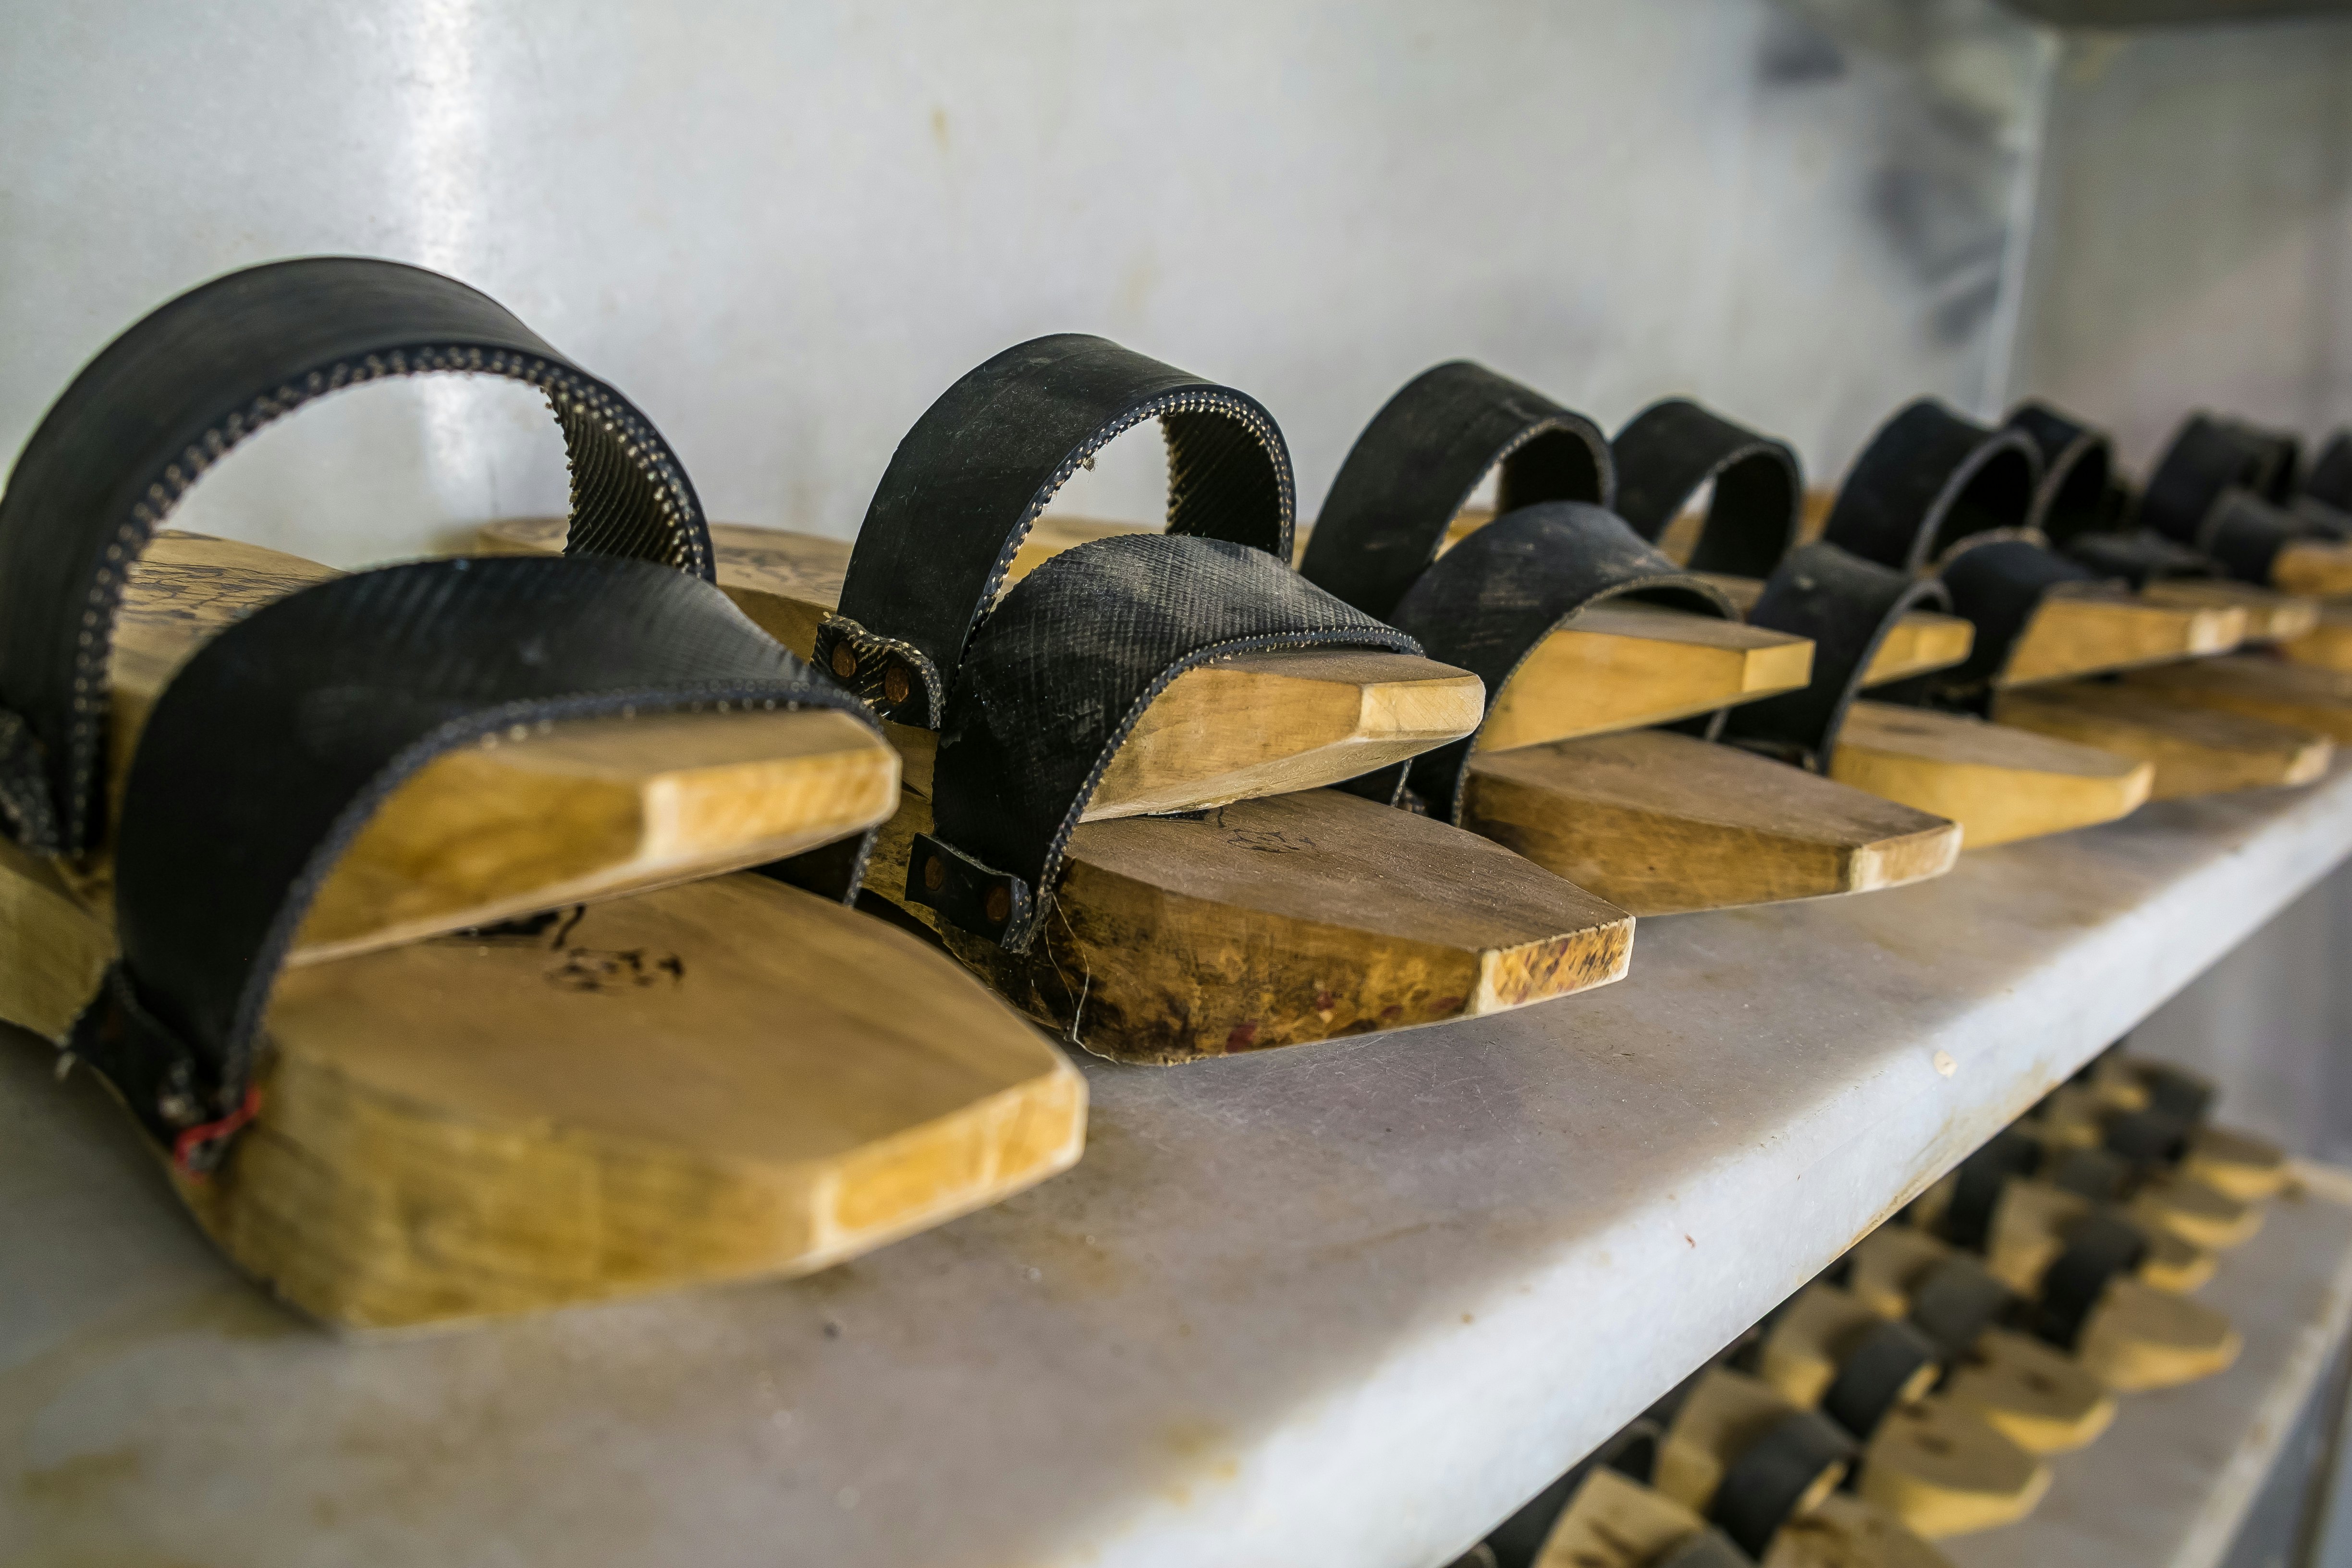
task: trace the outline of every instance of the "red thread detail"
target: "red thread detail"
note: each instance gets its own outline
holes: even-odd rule
[[[220,1119],[185,1129],[177,1135],[173,1144],[173,1165],[186,1178],[200,1181],[208,1179],[208,1173],[197,1171],[189,1163],[196,1148],[204,1143],[230,1137],[253,1120],[260,1108],[259,1089],[250,1086],[237,1109]]]

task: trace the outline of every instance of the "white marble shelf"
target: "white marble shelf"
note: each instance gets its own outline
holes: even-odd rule
[[[2042,1092],[2309,886],[2352,848],[2352,771],[2314,787],[2151,807],[2112,827],[1971,855],[1940,882],[1863,898],[1643,921],[1628,982],[1501,1018],[1167,1070],[1094,1066],[1091,1148],[1079,1169],[1008,1204],[810,1280],[621,1303],[439,1336],[354,1343],[295,1321],[235,1279],[181,1217],[118,1115],[82,1078],[57,1086],[33,1046],[0,1040],[0,1563],[163,1563],[216,1568],[678,1564],[1018,1568],[1134,1564],[1420,1568],[1444,1562]]]
[[[2198,1299],[2229,1315],[2245,1338],[2245,1350],[2228,1372],[2180,1388],[2123,1397],[2115,1425],[2095,1443],[2077,1453],[2056,1457],[2053,1489],[2033,1514],[2018,1524],[1943,1543],[1957,1568],[2057,1568],[2087,1563],[2143,1564],[2149,1568],[2215,1568],[2223,1561],[2352,1322],[2352,1171],[2305,1166],[2305,1188],[2270,1204],[2263,1230],[2249,1243],[2224,1254],[2215,1278]]]

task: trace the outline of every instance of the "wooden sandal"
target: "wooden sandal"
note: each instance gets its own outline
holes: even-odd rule
[[[1490,844],[1364,796],[1327,788],[1473,728],[1483,700],[1474,676],[1422,658],[1411,639],[1316,591],[1289,570],[1292,478],[1278,428],[1255,401],[1095,338],[1065,335],[1018,346],[981,365],[941,396],[899,447],[814,637],[813,652],[876,706],[908,757],[908,793],[866,874],[866,889],[920,923],[1025,1010],[1098,1055],[1170,1063],[1496,1011],[1604,984],[1624,973],[1633,926],[1625,913]],[[1103,531],[1016,572],[1035,520],[1071,474],[1117,435],[1156,417],[1170,441],[1169,532]],[[814,573],[779,587],[773,569],[737,587],[805,606],[833,588]]]
[[[1399,391],[1370,422],[1345,461],[1302,562],[1303,572],[1346,600],[1411,632],[1435,656],[1475,670],[1486,681],[1490,701],[1476,737],[1416,759],[1410,784],[1430,812],[1491,837],[1641,915],[1773,901],[1903,885],[1948,870],[1958,844],[1952,826],[1710,742],[1724,709],[1805,685],[1811,652],[1802,639],[1743,626],[1731,598],[1709,579],[1675,566],[1603,504],[1613,488],[1613,456],[1590,421],[1480,366],[1459,362],[1432,369]],[[1719,462],[1723,497],[1744,496],[1793,527],[1794,461],[1778,448]],[[1498,510],[1490,517],[1463,510],[1488,473],[1496,476]],[[1647,727],[1681,721],[1680,732]]]
[[[2177,1067],[2133,1057],[2125,1039],[2104,1051],[2045,1101],[2047,1120],[2058,1129],[2095,1117],[2103,1143],[2105,1125],[2118,1116],[2155,1111],[2186,1130],[2186,1142],[2178,1163],[2180,1170],[2235,1198],[2250,1202],[2277,1194],[2291,1178],[2291,1166],[2284,1152],[2275,1143],[2206,1121],[2217,1090],[2210,1081]]]
[[[2296,454],[2291,437],[2283,440],[2200,413],[2186,419],[2148,477],[2137,514],[2146,524],[2217,561],[2233,579],[2289,593],[2326,597],[2352,594],[2352,547],[2328,523],[2294,510]]]
[[[1055,1049],[924,945],[771,876],[707,874],[841,842],[776,868],[809,879],[860,849],[896,796],[897,762],[856,700],[780,649],[708,585],[709,546],[691,487],[649,422],[485,297],[436,275],[388,263],[335,258],[250,268],[180,297],[116,340],[51,408],[0,501],[0,799],[13,842],[0,847],[0,1014],[48,1036],[102,1078],[154,1144],[196,1219],[235,1261],[307,1312],[353,1328],[441,1322],[692,1282],[806,1271],[996,1199],[1070,1164],[1082,1143],[1085,1087]],[[244,545],[155,532],[178,496],[238,439],[319,395],[382,376],[447,370],[495,373],[542,387],[566,436],[575,477],[572,559],[436,561],[344,575]]]

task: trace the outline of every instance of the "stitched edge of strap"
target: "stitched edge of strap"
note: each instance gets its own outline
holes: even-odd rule
[[[887,719],[929,729],[939,729],[963,657],[997,603],[1017,551],[1056,493],[1107,445],[1147,419],[1159,418],[1169,445],[1168,532],[1181,536],[1232,537],[1224,529],[1263,537],[1238,538],[1288,563],[1296,513],[1295,482],[1286,445],[1272,416],[1255,399],[1088,334],[1061,334],[1027,341],[991,357],[943,392],[902,439],[868,509],[846,572],[838,607],[818,626],[814,658]],[[973,461],[959,441],[1026,433],[988,428],[1006,421],[1000,404],[1024,395],[1048,396],[1055,378],[1085,371],[1087,358],[1108,385],[1083,388],[1084,410],[1043,410],[1076,416],[1032,454],[985,454],[985,473],[966,484],[961,467]],[[1197,494],[1198,464],[1190,458],[1202,416],[1243,431],[1265,460],[1273,486],[1274,516],[1253,519],[1227,497]],[[909,582],[925,554],[962,547],[971,556],[992,537],[995,544],[983,567],[931,585]]]
[[[1700,486],[1713,480],[1716,488],[1690,559],[1690,570],[1756,577],[1767,576],[1796,545],[1804,489],[1801,463],[1788,443],[1748,428],[1690,399],[1670,398],[1652,405],[1630,419],[1611,443],[1618,480],[1616,510],[1645,539],[1655,544]],[[1737,477],[1751,471],[1769,474],[1781,481],[1777,499]]]
[[[365,258],[314,258],[244,268],[175,296],[115,337],[67,385],[28,440],[0,499],[0,552],[21,556],[37,537],[73,550],[73,538],[58,539],[55,506],[129,504],[92,535],[85,590],[54,629],[74,639],[69,672],[22,668],[54,651],[39,649],[49,608],[12,606],[32,626],[22,637],[0,631],[0,693],[28,732],[0,750],[0,812],[28,849],[47,855],[78,855],[89,848],[105,811],[101,765],[110,719],[110,657],[122,594],[131,571],[168,514],[213,464],[257,432],[320,396],[388,377],[446,372],[494,374],[536,386],[551,400],[572,467],[572,519],[580,520],[583,496],[609,490],[613,467],[582,437],[599,429],[616,442],[620,458],[650,485],[670,547],[665,562],[710,581],[714,563],[699,504],[683,468],[649,420],[614,389],[560,354],[486,294],[429,270]],[[299,360],[223,392],[227,408],[194,418],[202,429],[149,431],[128,475],[99,478],[108,499],[43,493],[77,483],[89,454],[69,451],[68,444],[121,409],[104,396],[112,383],[171,334],[208,330],[246,335],[257,329],[236,313],[257,314],[275,305],[319,310],[308,323],[258,322],[257,330],[332,321],[329,308],[302,289],[356,282],[421,289],[430,296],[414,325],[316,362]],[[39,689],[54,675],[66,679],[60,758],[25,705],[56,706],[58,691]],[[566,549],[644,557],[602,517]],[[445,306],[454,316],[470,311],[516,341],[498,343],[488,333],[442,330],[428,308]],[[16,595],[14,584],[0,584],[0,604]],[[266,282],[275,294],[246,297]]]
[[[1615,501],[1616,478],[1611,447],[1595,423],[1529,388],[1468,360],[1446,362],[1422,373],[1391,395],[1360,434],[1336,475],[1299,567],[1308,580],[1358,608],[1386,620],[1440,552],[1451,523],[1489,473],[1499,469],[1496,517],[1542,500],[1572,500],[1609,507]],[[1591,479],[1554,465],[1538,470],[1532,459],[1554,439],[1588,458]]]

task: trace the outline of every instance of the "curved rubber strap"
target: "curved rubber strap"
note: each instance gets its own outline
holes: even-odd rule
[[[1941,698],[1967,704],[1981,704],[1992,680],[2002,672],[2042,599],[2056,586],[2098,581],[2092,571],[2049,550],[2038,536],[2027,531],[2006,531],[1971,536],[1960,542],[1941,563],[1937,574],[1949,594],[1954,612],[1971,622],[1975,631],[1969,657],[1960,665],[1937,674],[1934,682]]]
[[[1473,671],[1484,680],[1489,706],[1530,653],[1568,619],[1609,599],[1633,596],[1703,615],[1737,621],[1738,610],[1720,588],[1678,567],[1612,511],[1583,502],[1552,501],[1520,508],[1475,531],[1428,568],[1394,608],[1391,620],[1415,638],[1430,658]],[[1411,783],[1434,817],[1459,824],[1463,806],[1462,785],[1475,735],[1417,756],[1409,763]]]
[[[2111,1279],[2136,1269],[2148,1254],[2147,1237],[2138,1227],[2113,1215],[2095,1215],[2074,1227],[2061,1256],[2045,1270],[2033,1313],[2035,1333],[2048,1342],[2071,1352],[2077,1345],[2083,1327]]]
[[[2127,1194],[2136,1175],[2130,1162],[2105,1148],[2069,1148],[2046,1157],[2042,1174],[2054,1187],[2103,1203],[2119,1201]]]
[[[1899,1404],[1923,1367],[1930,1367],[1939,1360],[1937,1343],[1919,1330],[1901,1321],[1886,1321],[1872,1326],[1841,1363],[1821,1403],[1822,1411],[1858,1440],[1867,1440],[1886,1415]]]
[[[2163,1064],[2144,1062],[2138,1065],[2138,1078],[2150,1097],[2151,1108],[2193,1125],[2202,1121],[2210,1110],[2214,1089],[2209,1081]]]
[[[2352,512],[2352,429],[2337,431],[2320,452],[2305,480],[2303,493],[2341,511]]]
[[[1731,709],[1727,715],[1723,739],[1825,773],[1829,769],[1839,732],[1866,671],[1888,632],[1906,615],[1919,609],[1949,610],[1950,595],[1939,580],[1912,576],[1863,559],[1834,545],[1818,542],[1801,547],[1773,573],[1747,618],[1750,624],[1810,638],[1814,645],[1811,678],[1806,688]]]
[[[2110,1119],[2104,1129],[2103,1146],[2110,1152],[2139,1166],[2176,1166],[2186,1157],[2194,1123],[2170,1113],[2154,1108],[2119,1114]]]
[[[2352,512],[2308,494],[2295,496],[2288,507],[2307,537],[2335,542],[2352,542]]]
[[[1822,1415],[1810,1411],[1793,1413],[1780,1420],[1727,1466],[1710,1506],[1709,1516],[1741,1550],[1761,1562],[1771,1539],[1827,1468],[1851,1463],[1854,1447]]]
[[[2043,1154],[2041,1144],[2027,1134],[2005,1129],[1961,1163],[1952,1198],[1943,1219],[1944,1235],[1953,1245],[1973,1251],[1982,1251],[1989,1237],[1992,1216],[2009,1178],[2030,1175],[2039,1168]]]
[[[328,257],[243,269],[177,297],[121,333],[79,373],[33,432],[0,499],[0,814],[12,836],[37,853],[79,855],[101,836],[110,710],[108,668],[115,619],[128,572],[183,494],[222,455],[270,422],[330,392],[386,377],[443,371],[496,374],[540,387],[563,431],[572,471],[569,551],[655,561],[709,578],[713,563],[701,509],[684,471],[650,422],[614,390],[564,358],[488,297],[443,276],[388,261]]]
[[[2243,429],[2200,412],[2187,418],[2159,458],[2141,495],[2138,516],[2143,522],[2179,542],[2195,547],[2224,490],[2239,487],[2263,495],[2273,479],[2274,455],[2269,453]]]
[[[1000,353],[957,381],[925,412],[898,447],[872,500],[843,583],[838,609],[819,626],[814,656],[890,720],[937,729],[969,643],[995,602],[1021,542],[1057,490],[1106,444],[1146,419],[1158,418],[1166,439],[1169,479],[1167,532],[1244,543],[1288,563],[1296,504],[1289,454],[1273,419],[1255,400],[1095,336],[1065,334],[1036,339]]]
[[[2266,500],[2282,507],[2289,505],[2304,489],[2301,438],[2294,433],[2232,420],[2229,424],[2259,458],[2261,479],[2255,487]]]
[[[2112,442],[2105,432],[2082,423],[2045,404],[2027,401],[2011,412],[2006,424],[2032,440],[2041,459],[2042,474],[2027,522],[2063,548],[2079,535],[2106,527],[2113,468]]]
[[[1911,1296],[1906,1320],[1936,1345],[1942,1360],[1954,1363],[1969,1352],[1986,1330],[2006,1321],[2021,1303],[2016,1294],[1973,1258],[1954,1256],[1937,1263]]]
[[[116,852],[114,898],[120,952],[100,995],[75,1025],[68,1048],[103,1070],[151,1132],[190,1171],[215,1161],[250,1087],[257,1029],[275,978],[322,880],[391,792],[436,755],[524,734],[551,721],[715,707],[823,707],[867,717],[854,697],[815,674],[754,626],[715,586],[664,565],[611,558],[515,556],[433,561],[354,574],[299,591],[263,607],[207,642],[164,689],[144,728],[126,785]]]
[[[2309,536],[2310,531],[2295,513],[2274,504],[2248,489],[2232,486],[2221,492],[2198,530],[2192,543],[2236,580],[2257,584],[2270,584],[2278,555],[2292,542]]]
[[[1921,571],[1961,539],[1990,531],[2024,527],[2031,514],[2041,476],[2039,453],[2030,437],[2015,429],[1995,431],[1967,418],[1934,399],[1919,399],[1898,412],[1876,431],[1840,489],[1822,537],[1866,559],[1904,571]]]
[[[2066,556],[2099,577],[2121,580],[2136,590],[2156,581],[2209,578],[2218,575],[2215,563],[2208,557],[2147,528],[2130,532],[2088,531],[2076,534],[2063,546]]]
[[[1047,910],[1067,842],[1108,765],[1150,702],[1181,672],[1219,658],[1279,647],[1355,647],[1410,654],[1422,651],[1412,638],[1315,588],[1268,552],[1225,541],[1140,533],[1090,541],[1053,557],[1013,587],[973,638],[947,703],[934,766],[933,832],[915,838],[906,897],[1012,952],[1025,952]]]
[[[1472,362],[1456,361],[1426,370],[1393,395],[1360,435],[1340,468],[1307,544],[1300,569],[1309,581],[1369,614],[1386,619],[1440,552],[1452,522],[1488,473],[1497,471],[1496,516],[1544,500],[1612,503],[1615,483],[1609,446],[1594,424],[1538,393]]]
[[[1692,571],[1761,578],[1771,573],[1796,542],[1803,492],[1801,463],[1791,447],[1732,422],[1687,399],[1671,399],[1654,405],[1631,419],[1611,444],[1617,474],[1616,510],[1646,540],[1655,543],[1701,485],[1713,480],[1712,499],[1689,563]]]

